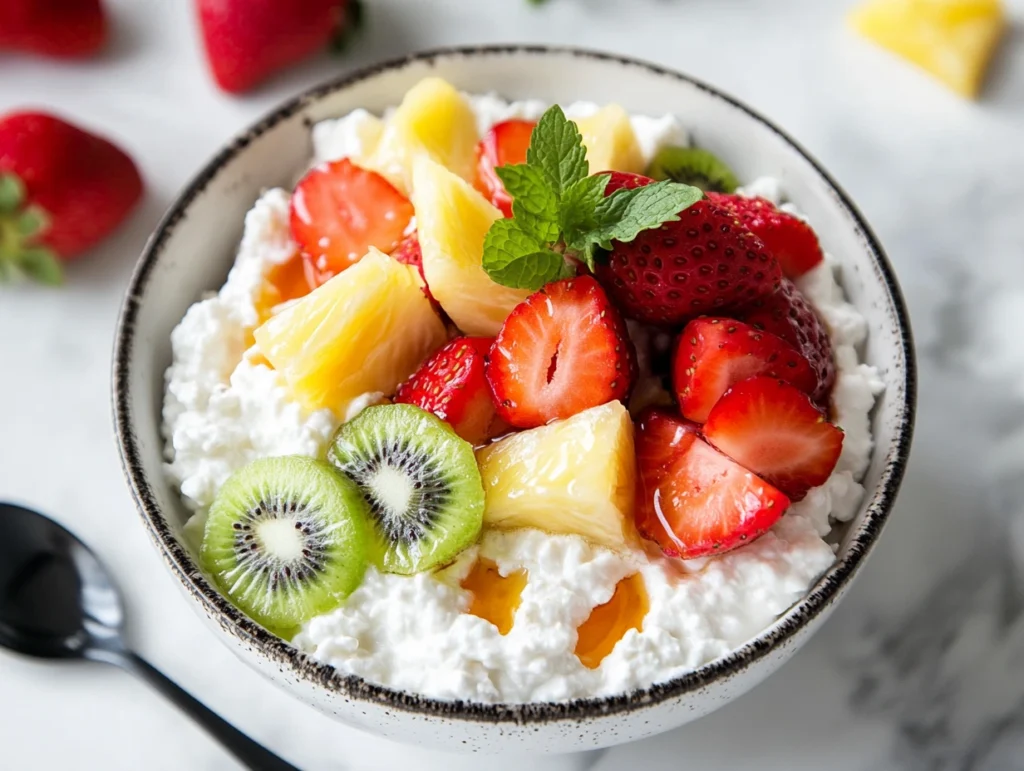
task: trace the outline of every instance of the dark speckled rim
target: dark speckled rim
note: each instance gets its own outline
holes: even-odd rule
[[[693,78],[653,64],[611,54],[564,47],[513,45],[438,49],[379,64],[317,86],[286,102],[229,143],[187,186],[164,217],[141,256],[127,290],[116,331],[113,365],[113,413],[124,473],[146,527],[173,572],[204,609],[229,634],[250,645],[299,678],[357,702],[370,702],[419,715],[478,722],[521,724],[573,721],[625,712],[693,693],[743,670],[789,640],[828,608],[860,569],[889,516],[900,485],[910,451],[916,403],[916,375],[912,334],[904,300],[891,266],[879,242],[848,196],[814,158],[789,136],[744,104]],[[245,149],[254,138],[328,94],[377,75],[415,63],[454,57],[500,56],[509,54],[574,56],[611,62],[689,83],[717,99],[727,102],[771,130],[805,158],[831,187],[832,193],[853,219],[873,257],[901,333],[905,404],[879,483],[866,514],[845,555],[820,579],[810,593],[766,632],[727,655],[671,681],[616,696],[556,703],[494,704],[436,700],[379,686],[319,663],[245,617],[213,588],[169,529],[144,468],[134,427],[129,390],[133,347],[140,300],[173,229],[221,167]]]

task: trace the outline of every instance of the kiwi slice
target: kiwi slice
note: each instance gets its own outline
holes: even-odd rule
[[[695,186],[706,192],[732,193],[739,185],[739,181],[729,167],[707,150],[691,147],[667,146],[659,150],[648,167],[647,176],[659,181],[668,180]]]
[[[475,542],[483,525],[484,489],[472,446],[434,415],[410,404],[371,406],[339,430],[328,452],[328,460],[359,485],[370,508],[374,562],[384,571],[408,575],[449,564],[457,554]]]
[[[367,506],[358,488],[326,463],[302,456],[260,458],[238,471],[223,484],[209,512],[200,553],[200,562],[222,591],[242,611],[274,633],[290,638],[305,620],[336,608],[360,584],[367,565],[370,548]]]

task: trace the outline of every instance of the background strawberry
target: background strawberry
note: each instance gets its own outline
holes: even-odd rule
[[[0,279],[15,269],[42,281],[54,283],[60,280],[59,260],[68,260],[87,250],[115,229],[135,206],[142,194],[142,180],[132,159],[110,142],[45,113],[16,113],[0,117]]]
[[[512,217],[512,198],[506,191],[503,183],[494,170],[497,166],[520,164],[525,162],[532,132],[537,122],[516,119],[496,123],[476,146],[477,171],[475,186],[495,206],[501,210],[506,217]]]
[[[91,56],[102,48],[107,38],[107,23],[101,0],[1,0],[0,5],[0,49],[17,50],[60,58],[79,58]]]
[[[348,0],[195,0],[203,39],[211,69],[218,86],[229,92],[244,92],[279,70],[298,62],[325,48],[346,27]]]

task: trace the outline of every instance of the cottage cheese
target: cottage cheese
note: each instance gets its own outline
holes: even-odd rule
[[[858,348],[866,337],[865,319],[846,301],[834,277],[839,265],[830,258],[798,283],[831,329],[838,369],[832,408],[846,434],[842,455],[831,478],[788,511],[764,537],[718,558],[687,562],[671,561],[640,551],[623,555],[570,536],[551,536],[538,531],[488,532],[450,568],[437,575],[396,576],[370,569],[362,585],[341,608],[307,622],[293,643],[317,659],[377,683],[438,698],[514,702],[561,700],[618,693],[670,679],[723,655],[753,637],[801,598],[834,560],[834,549],[826,540],[833,521],[852,518],[864,491],[858,480],[867,466],[872,444],[868,414],[883,385],[875,369],[859,362]],[[264,274],[295,252],[288,228],[288,193],[276,188],[265,193],[246,217],[244,235],[234,266],[222,290],[195,303],[172,334],[173,364],[169,369],[163,415],[168,473],[194,514],[185,531],[198,544],[209,505],[227,476],[257,457],[290,454],[321,455],[340,421],[327,409],[308,415],[288,399],[281,377],[246,352],[258,319],[256,301]],[[640,631],[630,630],[595,670],[584,667],[573,654],[577,629],[594,607],[610,600],[618,581],[637,572],[642,573],[651,606]],[[491,623],[465,612],[471,596],[458,585],[479,555],[493,560],[503,574],[526,568],[529,578],[511,631],[503,637]],[[360,109],[343,118],[321,122],[313,130],[316,161],[363,154],[364,143],[379,130],[374,117]],[[676,117],[631,119],[647,158],[665,143],[686,144],[687,133]],[[482,132],[497,121],[514,117],[537,118],[547,105],[534,101],[507,103],[493,96],[471,97]],[[741,191],[781,202],[780,185],[766,178]],[[356,401],[345,420],[383,396],[369,393]],[[595,112],[594,104],[578,103],[565,108],[571,118]]]

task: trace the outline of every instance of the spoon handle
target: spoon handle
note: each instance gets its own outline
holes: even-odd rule
[[[224,720],[135,653],[126,650],[123,654],[107,659],[149,683],[202,726],[241,762],[248,768],[260,771],[298,771],[300,770],[265,748]]]

